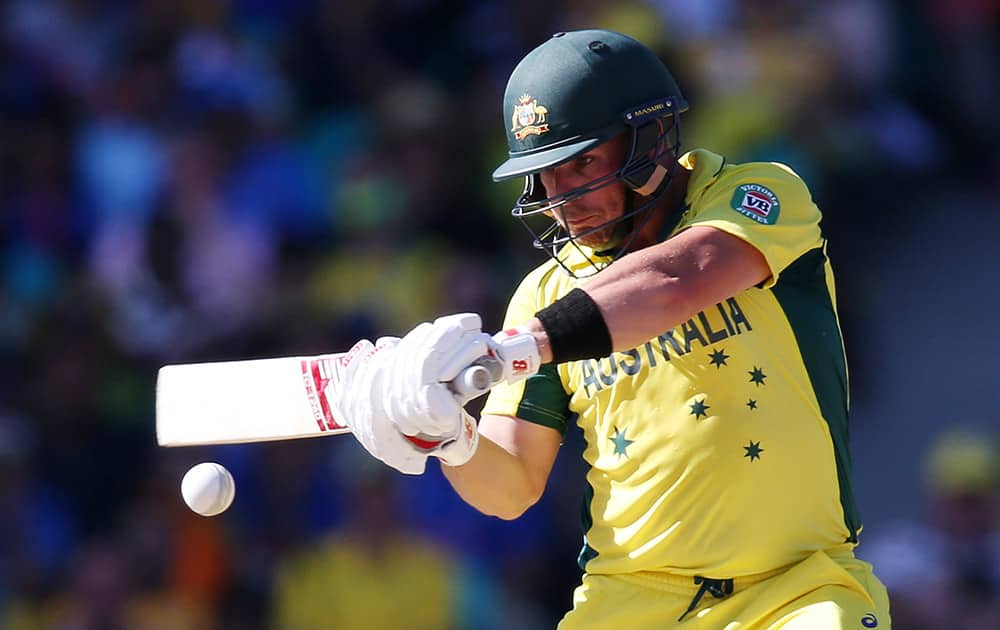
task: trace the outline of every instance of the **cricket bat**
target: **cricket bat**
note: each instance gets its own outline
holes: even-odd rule
[[[159,369],[156,388],[156,428],[158,445],[166,447],[256,442],[314,437],[341,434],[350,430],[336,418],[325,387],[343,368],[341,354],[166,365]],[[494,381],[490,370],[478,363],[464,369],[449,385],[462,401],[467,401],[489,390]]]

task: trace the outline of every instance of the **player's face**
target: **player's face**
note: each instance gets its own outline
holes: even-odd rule
[[[561,165],[541,172],[540,176],[548,196],[561,195],[611,173],[622,166],[625,138],[620,137],[603,144]],[[596,227],[620,217],[625,211],[625,186],[618,181],[577,198],[552,211],[556,219],[570,235],[576,237]],[[620,236],[617,232],[620,224],[613,224],[576,239],[582,244],[598,249],[613,247]]]

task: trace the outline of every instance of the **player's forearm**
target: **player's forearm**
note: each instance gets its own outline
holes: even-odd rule
[[[442,464],[442,471],[458,494],[469,504],[481,512],[507,520],[515,519],[538,501],[544,489],[544,478],[540,483],[532,477],[522,461],[486,436],[481,436],[476,454],[463,466],[453,467]]]
[[[628,260],[616,261],[624,263],[619,270],[613,265],[606,270],[607,277],[596,276],[583,287],[599,308],[610,333],[613,351],[623,351],[637,346],[694,316],[702,307],[701,302],[724,300],[729,295],[707,296],[705,291],[689,286],[694,274],[682,272],[671,265],[657,264],[653,261],[645,262],[641,256]]]
[[[584,289],[600,310],[611,339],[611,351],[623,351],[637,346],[690,318],[697,310],[684,299],[683,293],[675,289],[655,286],[661,284],[668,285],[676,280],[653,274],[644,273],[629,277],[617,284],[604,284]],[[547,330],[540,320],[536,317],[520,328],[534,335],[542,364],[549,363],[555,358]]]
[[[597,311],[598,325],[573,315],[588,305],[577,300],[573,309],[565,309],[554,318],[551,308],[559,309],[561,300],[541,313],[546,319],[536,318],[522,327],[534,335],[542,362],[547,364],[566,352],[565,346],[585,345],[599,333],[610,335],[610,351],[623,351],[637,346],[695,316],[698,312],[763,281],[771,274],[764,257],[745,241],[712,228],[692,228],[668,241],[625,256],[589,280],[581,287]],[[561,349],[556,332],[566,341]],[[553,331],[552,322],[560,324],[561,330]],[[570,358],[597,358],[601,356],[577,356]]]
[[[611,351],[622,351],[638,346],[668,329],[685,321],[697,311],[686,297],[678,278],[654,270],[644,269],[619,277],[613,282],[590,282],[582,288],[596,305],[610,336]],[[534,335],[542,364],[552,362],[554,358],[549,332],[540,319],[536,317],[520,328]]]

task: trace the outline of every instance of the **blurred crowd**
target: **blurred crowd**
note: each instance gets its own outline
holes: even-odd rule
[[[153,404],[156,369],[163,363],[315,354],[346,349],[358,338],[403,333],[420,321],[456,311],[480,312],[487,328],[499,328],[506,300],[522,274],[543,259],[508,213],[520,185],[492,185],[489,174],[505,155],[501,98],[507,76],[519,57],[556,31],[596,26],[626,32],[655,49],[670,66],[692,107],[682,120],[682,142],[723,153],[733,162],[761,159],[787,162],[807,180],[822,210],[834,260],[856,405],[873,396],[886,362],[870,345],[871,267],[902,249],[916,222],[958,229],[949,215],[961,207],[972,229],[998,209],[1000,110],[1000,3],[989,0],[550,0],[6,0],[0,11],[0,629],[75,629],[550,628],[572,602],[583,481],[579,434],[570,433],[545,498],[519,521],[509,523],[479,515],[453,495],[434,464],[421,479],[399,476],[373,464],[350,438],[164,451],[155,446]],[[883,567],[901,628],[1000,628],[1000,557],[996,436],[987,434],[951,448],[980,466],[957,481],[928,483],[928,522],[872,533],[871,554]],[[188,465],[217,460],[234,472],[238,492],[232,509],[214,520],[195,516],[180,501],[178,482]]]

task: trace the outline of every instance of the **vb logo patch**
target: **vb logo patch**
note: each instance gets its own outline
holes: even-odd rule
[[[875,628],[879,626],[878,621],[875,615],[870,612],[862,617],[861,624],[866,628]]]
[[[749,183],[738,186],[735,191],[731,201],[731,208],[747,217],[762,224],[773,225],[777,221],[780,210],[780,205],[777,197],[769,188],[756,184]]]
[[[513,110],[511,131],[514,132],[515,139],[520,141],[531,135],[540,135],[549,131],[549,125],[545,122],[549,111],[545,106],[539,105],[537,100],[525,93],[519,99]]]

